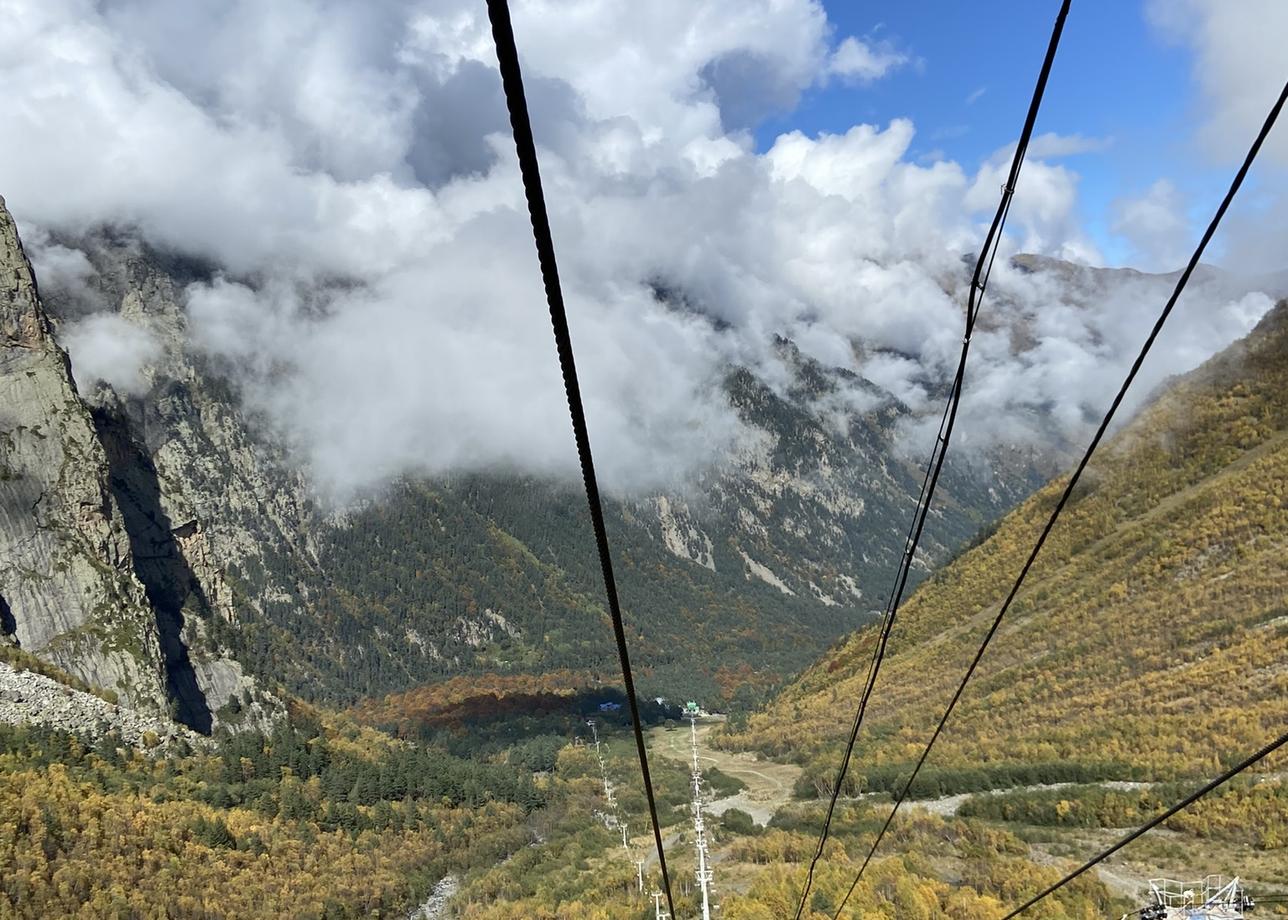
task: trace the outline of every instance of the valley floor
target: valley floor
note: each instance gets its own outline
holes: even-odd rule
[[[1199,878],[1214,871],[1241,876],[1251,889],[1263,896],[1288,894],[1288,869],[1282,849],[1256,849],[1161,828],[1094,870],[1097,878],[1113,896],[1144,904],[1150,878],[1169,877]],[[749,814],[758,826],[767,826],[777,812],[795,802],[795,807],[811,813],[822,806],[795,801],[792,790],[803,772],[798,765],[773,761],[747,752],[728,752],[712,746],[712,731],[724,722],[723,717],[707,717],[697,727],[698,758],[704,768],[715,767],[745,784],[746,788],[733,795],[713,799],[706,804],[706,812],[717,817],[734,808]],[[1117,840],[1127,829],[1041,827],[1020,822],[989,821],[1012,832],[1024,843],[1028,860],[1037,865],[1067,867]],[[1010,794],[1069,790],[1072,795],[1079,791],[1079,784],[1061,783],[1025,786],[910,801],[904,813],[909,817],[919,813],[952,820],[968,804]],[[691,762],[690,731],[686,725],[672,728],[656,727],[648,733],[651,754],[687,765]],[[726,891],[748,892],[755,870],[739,864],[736,847],[721,846],[712,855]],[[1147,790],[1152,783],[1106,781],[1086,786],[1125,792]],[[885,795],[846,797],[847,802],[869,801],[880,810]],[[666,840],[668,847],[684,847],[683,833],[672,833]],[[1280,773],[1257,776],[1260,781],[1282,781]],[[641,847],[652,847],[651,838],[642,836],[637,842]]]
[[[714,767],[742,782],[747,788],[734,795],[717,799],[706,805],[706,812],[719,816],[732,808],[748,813],[758,825],[765,826],[777,811],[792,799],[794,786],[802,771],[798,765],[765,760],[745,752],[728,752],[710,746],[710,736],[713,728],[723,723],[724,717],[708,717],[697,724],[697,735],[699,760],[703,768]],[[672,729],[658,727],[651,730],[648,736],[651,750],[659,755],[687,763],[691,762],[690,730],[685,726]]]

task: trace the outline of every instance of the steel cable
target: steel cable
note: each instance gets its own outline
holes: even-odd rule
[[[506,0],[487,0],[487,7],[543,281],[604,583],[650,814],[663,885],[672,919],[676,916],[641,721],[632,674],[623,621],[575,361],[550,226],[540,177],[539,164],[524,90],[516,44]]]

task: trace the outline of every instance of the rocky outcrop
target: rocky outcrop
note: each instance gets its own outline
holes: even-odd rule
[[[112,704],[95,695],[68,687],[46,676],[14,668],[0,661],[0,723],[38,726],[97,738],[112,731],[127,745],[164,752],[181,740],[192,747],[206,743],[204,738],[166,718]]]
[[[235,724],[248,724],[248,713],[272,713],[279,705],[255,683],[232,653],[230,642],[246,617],[259,621],[274,606],[294,612],[304,608],[314,561],[307,495],[303,480],[270,438],[257,437],[240,410],[231,379],[211,370],[192,345],[181,300],[181,286],[201,269],[103,234],[76,242],[96,270],[88,288],[95,293],[90,309],[113,311],[156,343],[155,355],[140,368],[141,385],[123,393],[97,381],[82,381],[111,468],[110,487],[123,513],[139,576],[156,613],[173,696],[185,722],[205,732],[218,725],[229,709],[237,710]],[[47,298],[55,324],[77,319],[88,306],[57,291]],[[255,701],[249,710],[236,704],[244,697]]]
[[[92,685],[112,689],[136,707],[164,712],[169,697],[159,630],[143,586],[135,576],[132,544],[109,484],[109,463],[90,413],[77,394],[66,355],[55,341],[13,221],[0,198],[0,612],[0,629],[24,649],[56,664]]]
[[[0,635],[87,682],[116,691],[125,703],[139,710],[166,713],[206,735],[224,721],[233,727],[264,726],[281,710],[280,702],[260,688],[219,641],[219,627],[231,628],[242,613],[266,603],[298,601],[296,581],[276,574],[300,569],[280,558],[298,551],[280,533],[302,514],[291,489],[280,489],[260,474],[260,451],[228,404],[186,356],[184,323],[169,276],[156,270],[134,246],[111,252],[97,281],[119,312],[161,341],[160,357],[145,368],[148,392],[126,396],[87,380],[89,394],[79,391],[67,356],[56,340],[62,322],[86,308],[57,294],[42,299],[10,215],[0,209]]]
[[[674,557],[717,571],[715,546],[726,545],[739,560],[734,571],[747,582],[759,581],[784,594],[805,597],[825,606],[855,605],[864,595],[879,596],[895,566],[923,472],[924,458],[896,449],[902,423],[910,412],[891,394],[847,372],[817,364],[785,341],[780,350],[799,383],[782,393],[747,371],[737,370],[728,377],[726,391],[748,429],[755,433],[724,467],[709,472],[696,490],[702,501],[691,505],[681,496],[657,497],[636,506],[635,515]],[[1045,466],[1037,456],[1011,456],[997,447],[985,463],[947,466],[935,500],[936,527],[924,538],[918,560],[920,575],[1035,487]],[[844,405],[843,394],[856,390],[864,392],[870,405],[863,411]]]
[[[442,920],[446,915],[448,903],[456,894],[459,890],[459,880],[456,876],[450,875],[443,878],[436,884],[427,898],[418,908],[409,914],[408,920]]]

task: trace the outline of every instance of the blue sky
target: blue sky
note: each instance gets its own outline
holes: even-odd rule
[[[854,4],[832,0],[825,4],[838,35],[853,34],[869,41],[886,40],[916,61],[868,85],[831,84],[808,92],[794,111],[763,122],[757,132],[758,146],[767,146],[778,133],[789,130],[839,132],[860,121],[884,124],[896,117],[910,117],[918,129],[910,157],[942,155],[971,169],[1018,135],[1059,4],[1054,0],[998,0],[986,4],[944,1],[915,3],[882,0]],[[1062,159],[1081,176],[1080,207],[1084,226],[1110,263],[1123,259],[1123,244],[1110,233],[1111,202],[1123,195],[1139,195],[1160,177],[1173,180],[1196,213],[1209,213],[1228,178],[1228,164],[1207,163],[1194,146],[1192,117],[1195,105],[1190,49],[1169,42],[1148,20],[1143,4],[1118,0],[1081,0],[1072,6],[1036,131],[1104,139],[1104,148]]]

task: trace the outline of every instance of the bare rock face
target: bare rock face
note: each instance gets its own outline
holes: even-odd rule
[[[159,255],[135,247],[90,239],[81,244],[96,269],[95,282],[106,305],[126,321],[146,330],[158,344],[158,355],[142,367],[144,390],[134,395],[120,394],[103,384],[88,396],[106,441],[136,452],[128,467],[153,466],[157,487],[156,501],[171,524],[171,533],[209,608],[228,624],[271,603],[298,604],[305,590],[301,579],[315,563],[307,484],[271,436],[257,436],[238,401],[234,376],[208,366],[207,359],[193,348],[182,303],[181,268],[159,264]],[[131,483],[126,491],[137,496],[141,484]]]
[[[199,269],[131,242],[115,240],[105,232],[75,241],[93,265],[94,313],[108,311],[144,332],[157,347],[141,368],[139,384],[126,392],[88,379],[81,384],[111,468],[110,488],[122,511],[135,555],[136,570],[161,626],[162,648],[182,720],[204,732],[225,723],[231,728],[264,727],[281,705],[248,675],[229,647],[233,634],[275,607],[295,616],[307,607],[308,577],[316,567],[306,483],[270,437],[258,436],[238,406],[234,379],[208,366],[205,357],[192,347],[181,287]],[[57,293],[47,298],[56,331],[86,308]]]
[[[125,745],[168,754],[178,742],[191,748],[208,745],[209,741],[189,729],[161,716],[110,703],[94,695],[64,685],[53,679],[0,662],[0,723],[34,725],[96,738],[113,731]]]
[[[53,662],[91,685],[115,690],[134,707],[164,711],[168,703],[167,677],[158,627],[143,586],[135,576],[133,553],[122,515],[111,492],[109,459],[97,435],[94,420],[76,391],[66,354],[53,339],[32,271],[23,251],[14,222],[0,199],[0,631],[26,650]]]
[[[700,505],[679,495],[654,497],[633,507],[633,517],[674,556],[722,575],[719,548],[727,545],[734,579],[764,583],[785,596],[800,597],[824,606],[879,610],[886,580],[897,564],[912,507],[909,500],[919,492],[924,457],[897,450],[898,424],[911,412],[890,393],[865,380],[805,358],[794,346],[784,342],[779,349],[796,372],[799,385],[781,394],[748,371],[739,369],[728,376],[727,392],[748,430],[757,434],[733,454],[727,466],[707,473],[698,490]],[[996,448],[985,465],[946,467],[935,502],[936,527],[925,536],[914,564],[914,577],[921,577],[988,522],[1004,513],[1040,482],[1047,463],[1038,455]],[[866,390],[873,406],[864,412],[847,406],[839,397],[845,388]]]

